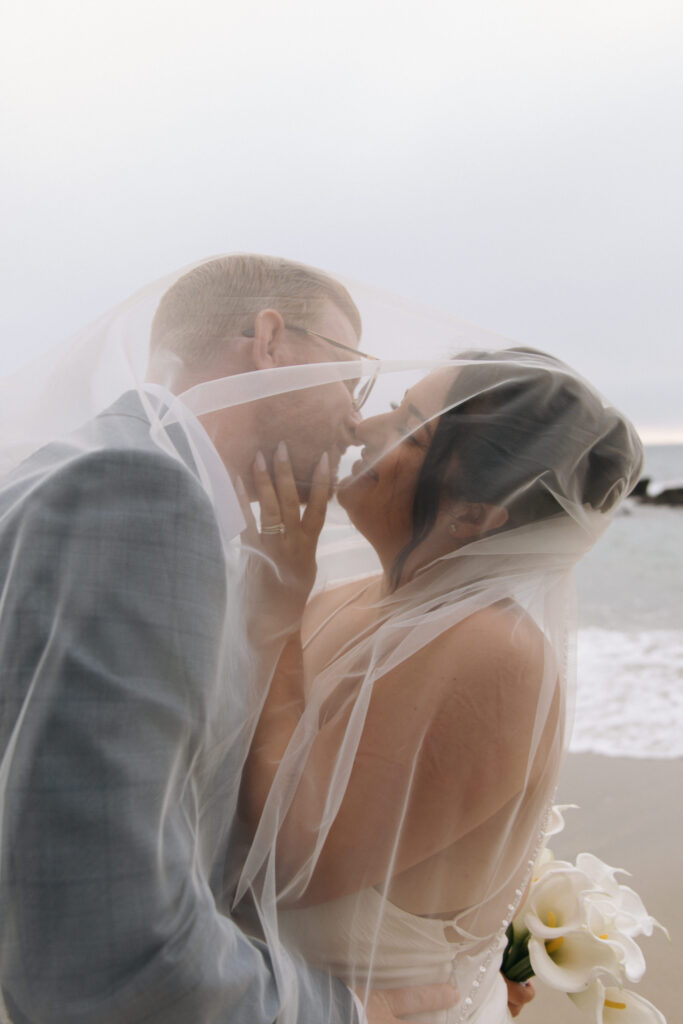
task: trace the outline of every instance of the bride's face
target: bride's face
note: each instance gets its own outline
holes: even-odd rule
[[[412,507],[419,474],[438,422],[438,413],[443,407],[446,392],[454,377],[454,370],[437,370],[408,390],[400,404],[393,406],[387,413],[366,419],[355,428],[356,442],[363,446],[360,460],[354,464],[351,475],[341,481],[338,490],[338,500],[356,526],[380,552],[399,551],[412,535]]]

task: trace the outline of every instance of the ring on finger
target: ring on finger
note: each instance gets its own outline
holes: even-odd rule
[[[262,526],[260,530],[261,535],[271,535],[286,534],[286,528],[283,522],[278,523],[270,526]]]

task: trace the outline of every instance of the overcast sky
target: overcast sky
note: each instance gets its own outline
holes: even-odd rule
[[[0,373],[62,338],[147,281],[204,255],[235,250],[270,252],[310,262],[401,293],[567,359],[629,413],[647,440],[683,438],[683,116],[683,5],[680,0],[408,0],[258,0],[5,0],[1,37],[3,162],[0,213],[4,233],[0,317]]]

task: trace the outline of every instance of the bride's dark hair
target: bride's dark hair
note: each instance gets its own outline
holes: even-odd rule
[[[445,501],[479,502],[507,508],[507,522],[492,533],[508,530],[564,513],[568,503],[577,503],[605,513],[636,484],[642,464],[641,448],[629,423],[560,360],[532,348],[512,348],[499,351],[472,351],[459,354],[458,358],[473,361],[455,372],[417,481],[412,510],[412,537],[392,565],[390,577],[394,589],[398,584],[407,558],[429,534]]]

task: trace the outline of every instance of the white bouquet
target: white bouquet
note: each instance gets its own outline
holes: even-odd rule
[[[642,935],[650,936],[659,923],[648,914],[638,894],[616,880],[616,873],[627,873],[610,867],[591,854],[581,852],[574,863],[556,860],[546,846],[539,856],[525,900],[508,930],[508,942],[502,964],[503,974],[512,981],[524,981],[535,975],[552,988],[567,993],[581,1010],[586,1011],[595,1024],[666,1024],[664,1016],[648,1001],[623,987],[626,982],[639,982],[645,970],[645,958],[635,939]],[[563,829],[562,807],[554,807],[547,837]]]

